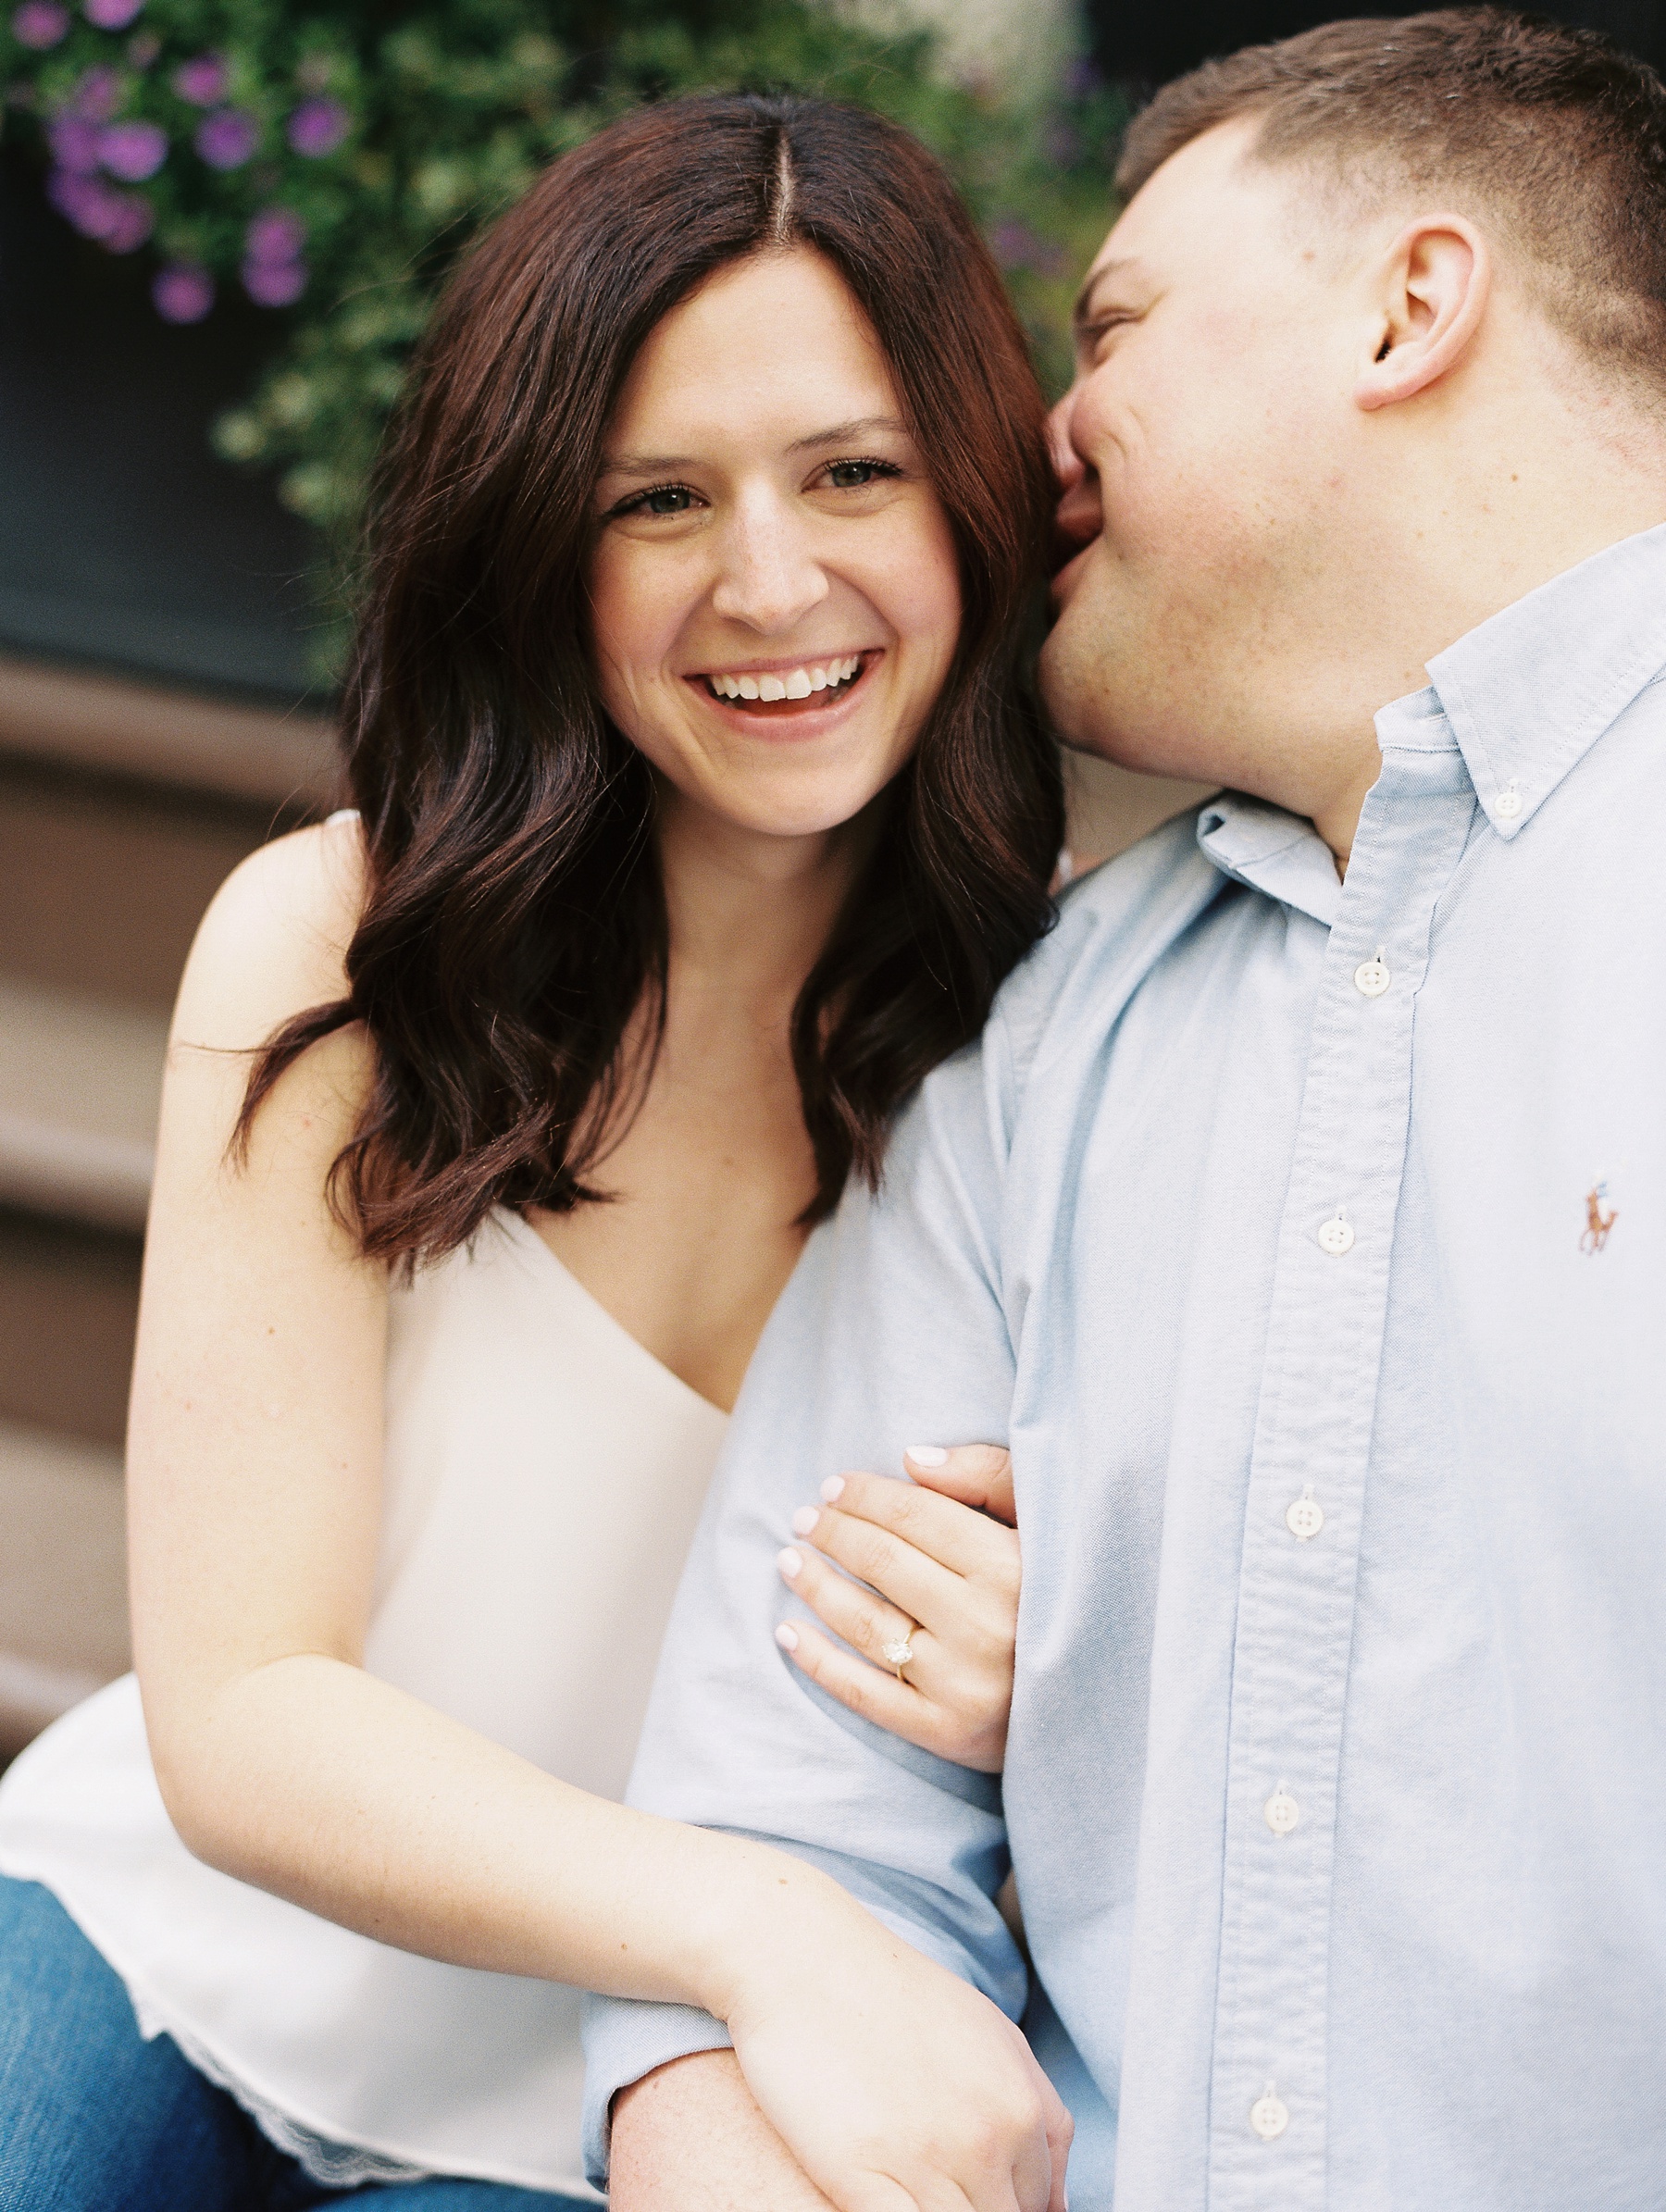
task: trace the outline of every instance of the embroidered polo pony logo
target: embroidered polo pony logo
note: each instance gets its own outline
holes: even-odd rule
[[[1586,1225],[1580,1240],[1580,1249],[1585,1254],[1594,1256],[1604,1249],[1610,1235],[1618,1218],[1617,1209],[1610,1209],[1605,1214],[1604,1202],[1608,1197],[1608,1187],[1605,1179],[1595,1185],[1586,1196]]]

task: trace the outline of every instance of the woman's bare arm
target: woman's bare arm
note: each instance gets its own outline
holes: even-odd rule
[[[354,1030],[314,1049],[285,1076],[255,1122],[246,1167],[226,1158],[254,1044],[296,1010],[338,996],[359,892],[356,826],[346,823],[284,840],[239,870],[205,920],[180,995],[170,1050],[135,1373],[129,1461],[135,1648],[153,1752],[166,1804],[188,1845],[216,1866],[381,1940],[451,1960],[635,1995],[711,2004],[733,1970],[727,1911],[760,1880],[726,1842],[589,1797],[362,1670],[378,1542],[386,1282],[324,1207],[324,1176],[352,1125],[367,1077],[366,1045]],[[783,1857],[768,1889],[801,1888],[803,1870]]]

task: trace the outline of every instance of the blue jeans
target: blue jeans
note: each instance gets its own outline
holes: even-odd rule
[[[0,2212],[309,2212],[316,2206],[352,2203],[371,2212],[578,2212],[575,2200],[485,2181],[441,2179],[342,2190],[321,2187],[266,2139],[234,2100],[196,2071],[168,2035],[143,2041],[124,1985],[47,1890],[0,1876]]]

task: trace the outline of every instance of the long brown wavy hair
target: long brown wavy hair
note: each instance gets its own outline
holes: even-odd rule
[[[1063,816],[1058,758],[1023,676],[1023,637],[1054,499],[1040,395],[999,275],[949,180],[915,140],[874,115],[814,99],[727,94],[675,100],[632,113],[559,161],[474,247],[449,283],[386,446],[373,496],[365,600],[342,709],[348,783],[364,822],[368,893],[346,958],[348,996],[288,1021],[255,1059],[239,1139],[283,1072],[318,1039],[360,1022],[374,1044],[374,1076],[354,1135],[332,1166],[329,1197],[367,1253],[397,1261],[436,1257],[469,1238],[493,1206],[569,1209],[595,1196],[587,1182],[641,1093],[633,1015],[662,1011],[669,947],[650,768],[600,705],[587,633],[585,581],[603,435],[634,356],[660,319],[719,267],[761,252],[810,247],[838,269],[875,331],[957,543],[964,612],[957,656],[912,758],[884,794],[876,844],[794,1008],[790,1043],[818,1179],[808,1221],[831,1212],[852,1169],[877,1183],[889,1120],[932,1066],[977,1034],[1002,977],[1046,927]]]

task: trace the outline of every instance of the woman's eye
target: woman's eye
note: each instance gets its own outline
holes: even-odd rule
[[[834,488],[841,490],[863,488],[883,478],[898,476],[899,471],[889,464],[876,460],[837,461],[829,465],[827,473]]]
[[[631,504],[631,511],[657,516],[671,516],[683,514],[692,506],[695,495],[686,487],[668,486],[653,489],[641,494]]]

